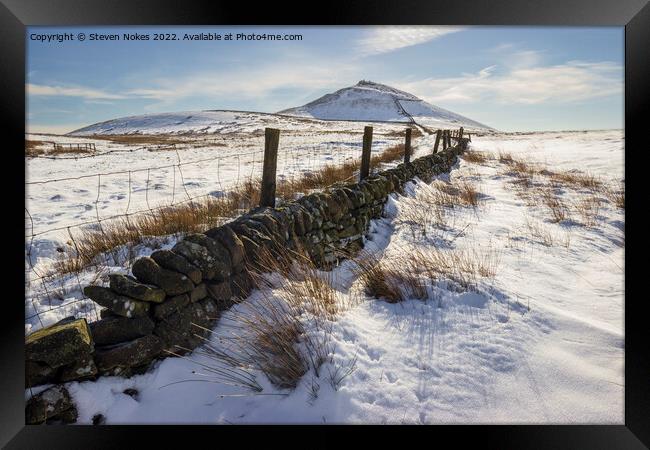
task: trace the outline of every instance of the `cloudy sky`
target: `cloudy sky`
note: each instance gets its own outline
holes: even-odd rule
[[[27,124],[30,131],[62,133],[93,123],[118,117],[155,112],[213,109],[230,109],[271,112],[303,104],[324,94],[354,84],[363,79],[383,83],[411,93],[431,103],[505,131],[623,128],[624,34],[623,27],[362,27],[63,27],[29,27],[27,34]],[[283,41],[182,41],[183,35],[201,33],[301,34],[303,40]],[[148,33],[176,33],[179,41],[89,41],[90,34]],[[86,41],[42,42],[31,39],[32,34],[85,33]]]

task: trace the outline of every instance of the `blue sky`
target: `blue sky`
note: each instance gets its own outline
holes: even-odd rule
[[[623,128],[624,29],[620,27],[278,27],[30,27],[27,32],[27,124],[30,131],[61,133],[111,118],[155,112],[212,109],[230,109],[272,112],[306,103],[322,95],[366,79],[405,90],[429,102],[504,131]],[[301,41],[89,41],[90,33],[115,34],[137,33],[176,33],[180,40],[185,33],[246,33],[301,34]],[[42,42],[30,39],[31,34],[67,33],[87,35],[86,41]]]

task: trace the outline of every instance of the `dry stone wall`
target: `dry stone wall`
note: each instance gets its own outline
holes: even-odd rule
[[[449,172],[468,142],[464,138],[457,146],[372,175],[360,182],[335,186],[324,192],[313,193],[281,206],[256,208],[229,223],[198,234],[187,235],[170,250],[158,250],[133,262],[130,276],[115,274],[109,275],[109,287],[86,286],[84,294],[103,307],[101,320],[89,324],[83,319],[70,318],[28,336],[26,342],[26,386],[91,379],[103,375],[129,376],[144,372],[155,359],[188,352],[200,345],[222,312],[251,292],[253,284],[247,268],[259,268],[261,255],[267,250],[274,254],[300,249],[307,252],[317,266],[327,268],[336,263],[341,254],[353,254],[363,248],[363,239],[371,220],[380,217],[389,193],[402,191],[404,184],[415,177],[427,180],[438,174]],[[69,396],[62,386],[55,386],[28,404],[27,423],[41,423],[56,420],[71,421],[75,413],[74,406],[69,406]],[[51,408],[43,407],[44,398],[53,398],[60,403]]]

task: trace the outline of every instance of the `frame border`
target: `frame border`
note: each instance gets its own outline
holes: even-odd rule
[[[25,126],[25,101],[26,25],[230,25],[234,24],[335,25],[433,24],[442,25],[591,26],[609,25],[625,26],[625,132],[627,144],[631,149],[643,149],[648,143],[642,141],[648,113],[650,66],[647,56],[647,47],[650,42],[650,6],[647,0],[589,0],[529,2],[510,0],[493,1],[449,0],[426,3],[413,0],[403,0],[399,4],[384,0],[372,2],[350,1],[313,14],[306,8],[292,8],[289,15],[275,4],[227,4],[201,0],[185,1],[180,5],[172,0],[141,0],[128,2],[123,0],[0,0],[0,87],[3,101],[0,105],[0,119],[9,133],[4,142],[12,169],[4,179],[9,180],[16,216],[20,207],[24,207],[25,189],[24,156],[16,150],[23,145]],[[625,425],[546,425],[444,426],[407,429],[418,432],[431,430],[462,444],[473,442],[492,448],[642,448],[650,445],[650,359],[647,354],[648,340],[641,302],[625,302]],[[0,414],[0,444],[9,448],[41,448],[46,442],[48,448],[77,448],[92,442],[96,448],[132,447],[146,429],[148,440],[154,434],[161,442],[190,428],[179,426],[151,427],[135,426],[88,427],[54,427],[24,426],[24,350],[23,306],[7,297],[5,304],[12,322],[0,328],[3,369],[0,385],[3,398]],[[18,297],[24,293],[23,274],[24,244],[17,239],[9,244],[12,256],[7,274]],[[627,188],[628,214],[634,215],[640,189]],[[641,253],[634,245],[625,251],[625,263]],[[627,153],[625,172],[637,170],[640,165],[628,162],[636,155]],[[192,437],[197,431],[206,434],[217,428],[192,425]],[[299,429],[310,434],[320,431],[317,426],[304,426]],[[14,234],[19,237],[25,231],[16,219]],[[632,286],[631,277],[625,276],[626,293]],[[271,433],[282,428],[265,426],[264,433]],[[625,184],[636,183],[638,177],[629,177]],[[225,432],[223,428],[218,428],[219,436]],[[630,233],[628,219],[625,232]]]

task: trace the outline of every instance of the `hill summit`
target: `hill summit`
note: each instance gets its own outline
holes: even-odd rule
[[[490,129],[491,128],[464,116],[431,104],[411,94],[386,85],[365,80],[361,80],[355,85],[329,93],[305,105],[279,111],[280,114],[314,118],[324,120],[390,121],[391,122],[414,122],[433,127],[445,126],[449,127],[464,126],[470,128]]]

